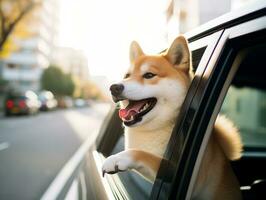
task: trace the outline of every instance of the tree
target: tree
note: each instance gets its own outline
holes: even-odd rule
[[[63,79],[63,84],[62,82],[63,89],[63,93],[68,96],[73,96],[73,94],[75,90],[75,83],[71,75],[72,74],[64,74]]]
[[[4,93],[7,87],[8,82],[0,77],[0,96],[2,92],[3,93]]]
[[[41,78],[41,85],[42,89],[51,91],[52,92],[57,96],[65,96],[63,95],[71,96],[73,95],[75,88],[75,84],[70,74],[66,74],[59,68],[55,66],[51,66],[44,70],[44,71]]]
[[[16,49],[15,46],[10,37],[15,31],[16,33],[16,28],[20,22],[24,19],[26,15],[32,11],[34,7],[35,7],[41,2],[37,0],[0,0],[0,53],[4,55],[0,56],[2,57],[7,54],[7,50],[12,51]],[[20,29],[20,31],[22,30],[24,29]],[[25,35],[25,32],[24,34],[21,35]]]

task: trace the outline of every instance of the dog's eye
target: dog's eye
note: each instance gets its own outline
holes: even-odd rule
[[[144,74],[143,77],[143,78],[148,79],[150,79],[154,77],[155,76],[157,75],[150,72],[148,72]]]
[[[125,73],[124,79],[129,78],[130,74],[128,72],[126,75]]]

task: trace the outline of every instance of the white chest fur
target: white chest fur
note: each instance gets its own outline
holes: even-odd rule
[[[172,126],[169,126],[159,130],[145,131],[127,128],[125,130],[125,149],[138,149],[146,151],[159,156],[163,156],[164,153],[172,131]]]

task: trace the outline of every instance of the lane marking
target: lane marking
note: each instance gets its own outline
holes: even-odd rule
[[[3,150],[7,149],[8,147],[9,149],[10,144],[7,142],[2,142],[4,143],[0,143],[0,151]]]

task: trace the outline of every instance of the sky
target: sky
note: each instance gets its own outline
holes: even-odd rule
[[[105,76],[110,80],[119,80],[123,75],[129,66],[129,46],[132,40],[136,40],[141,46],[145,53],[150,54],[157,53],[167,47],[167,31],[165,11],[167,7],[168,1],[164,0],[60,0],[60,8],[59,45],[83,50],[87,56],[89,69],[91,75],[101,76]]]

